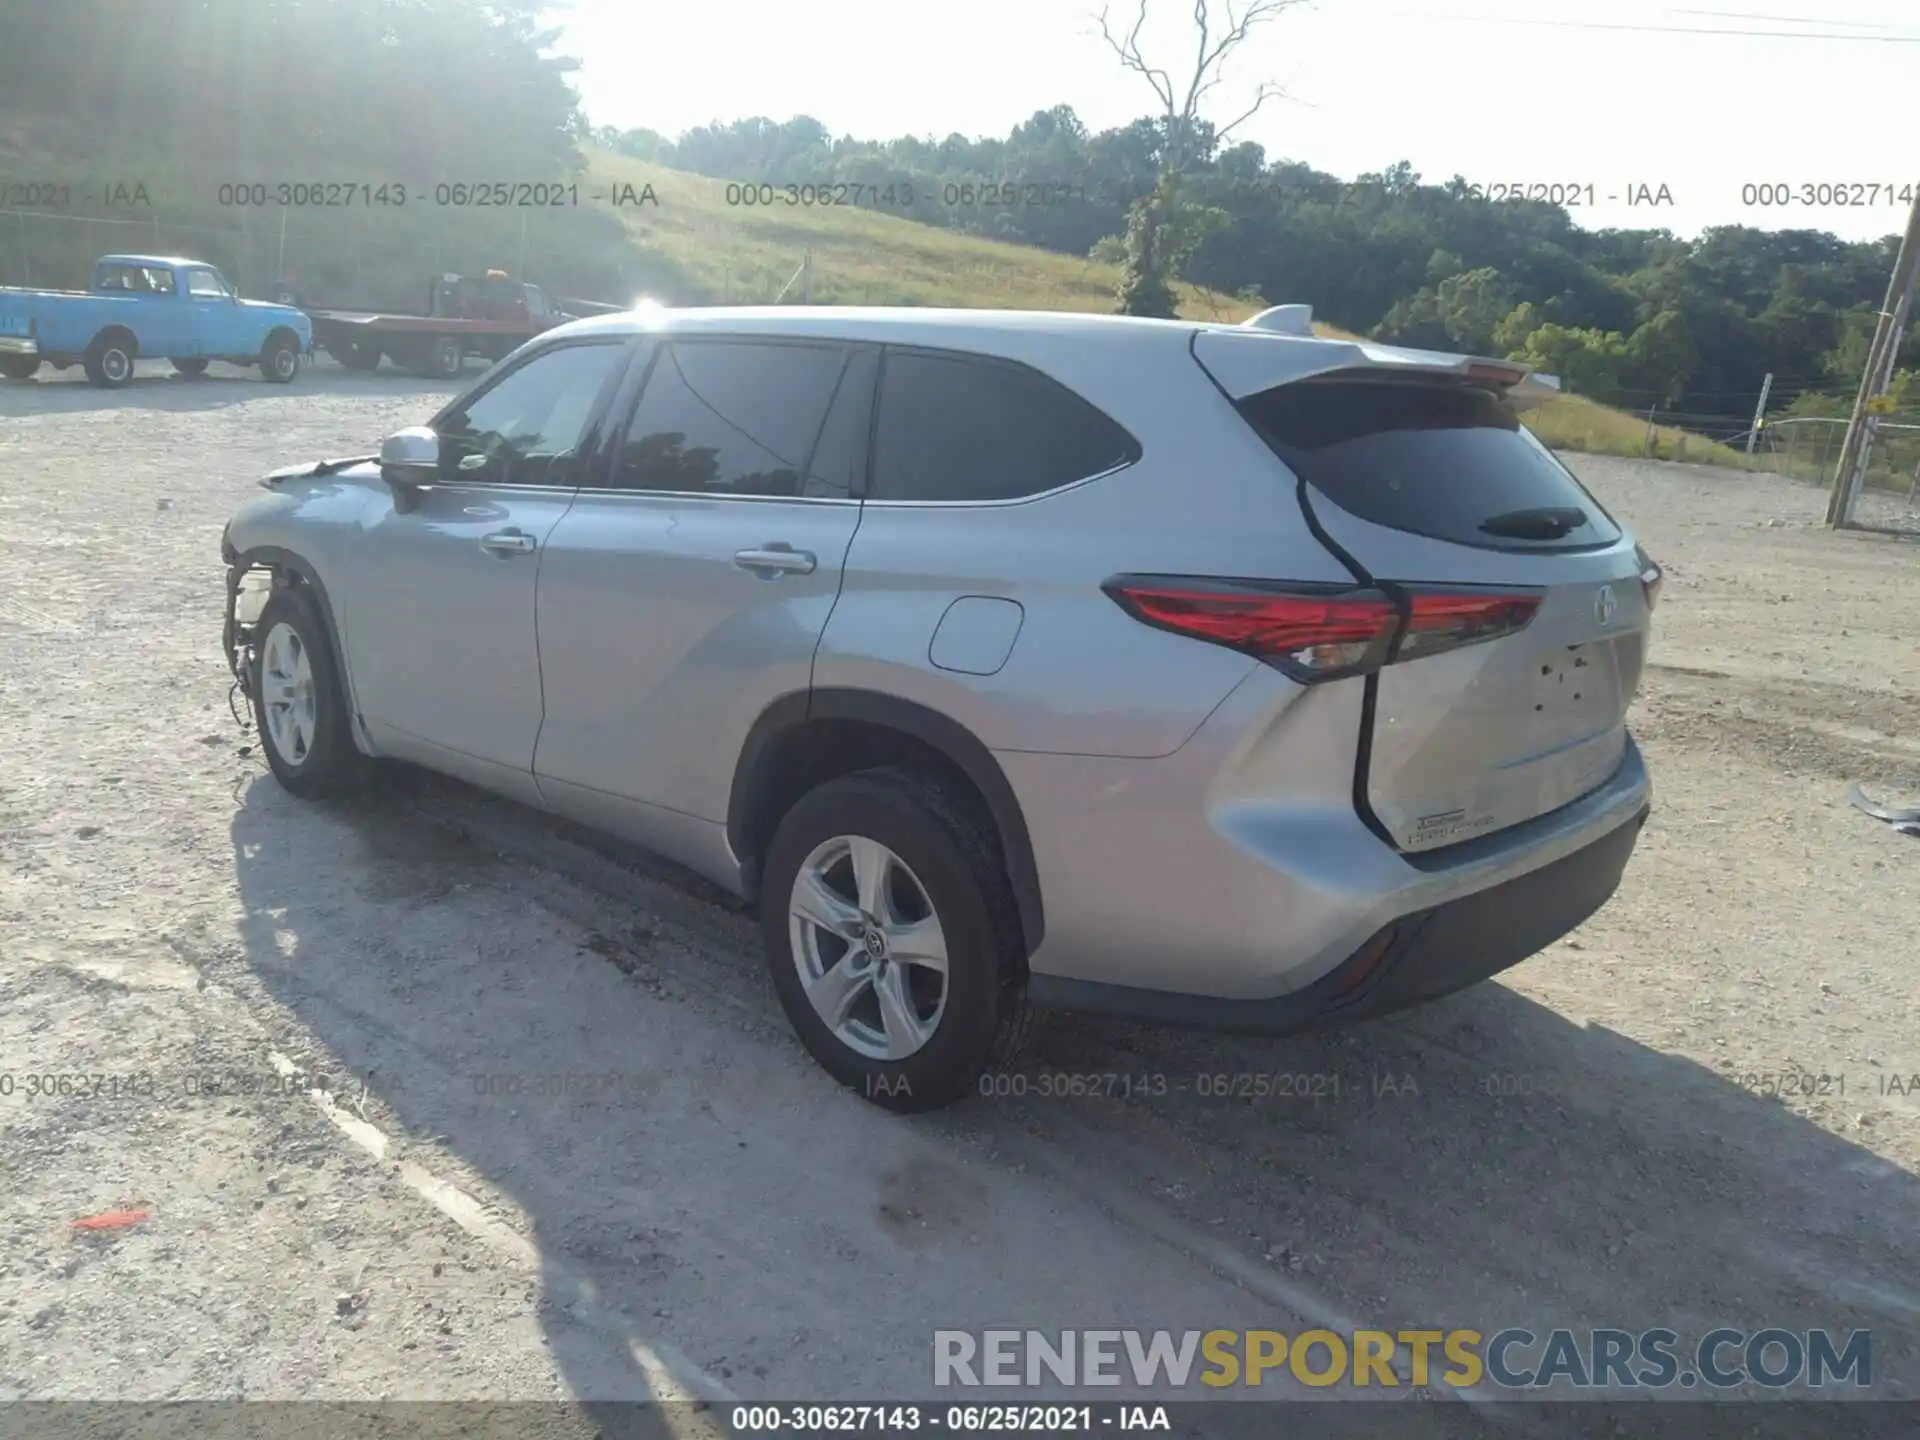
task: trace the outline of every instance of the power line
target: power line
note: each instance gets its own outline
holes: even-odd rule
[[[1537,19],[1525,17],[1467,17],[1476,23],[1524,25],[1604,31],[1618,31],[1643,34],[1676,34],[1765,38],[1794,38],[1853,42],[1902,43],[1920,44],[1920,34],[1895,34],[1853,35],[1822,31],[1755,30],[1730,28],[1642,25]],[[1815,21],[1790,23],[1823,23]]]
[[[1883,30],[1887,28],[1877,22],[1834,20],[1816,17],[1771,15],[1746,12],[1731,12],[1673,7],[1669,13],[1715,18],[1756,20],[1777,24],[1810,24],[1842,29]]]

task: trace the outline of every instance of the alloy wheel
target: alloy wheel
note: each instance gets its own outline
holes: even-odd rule
[[[790,944],[802,987],[819,1017],[840,1042],[871,1060],[900,1061],[918,1052],[933,1038],[946,1009],[948,979],[946,936],[924,886],[900,857],[882,843],[860,836],[839,836],[817,845],[797,872],[788,902]]]
[[[261,674],[262,708],[270,742],[288,765],[300,765],[311,751],[318,730],[313,675],[308,651],[298,631],[284,622],[271,628],[262,651]]]

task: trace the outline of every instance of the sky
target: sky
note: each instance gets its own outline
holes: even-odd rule
[[[1665,228],[1687,236],[1715,224],[1822,229],[1856,240],[1900,233],[1907,213],[1896,193],[1920,181],[1920,146],[1911,126],[1920,98],[1920,5],[1913,0],[1300,0],[1238,50],[1204,113],[1221,122],[1245,110],[1263,81],[1284,90],[1233,134],[1345,179],[1406,160],[1429,182],[1460,175],[1480,185],[1558,185],[1578,192],[1575,222],[1592,227]],[[573,80],[593,123],[676,135],[696,125],[754,116],[812,115],[838,136],[1001,135],[1036,111],[1065,102],[1096,132],[1153,112],[1157,103],[1144,78],[1124,70],[1098,35],[1099,0],[737,0],[699,4],[645,0],[570,0],[557,49],[583,61]],[[1149,0],[1143,47],[1154,64],[1192,65],[1192,0]],[[1802,203],[1800,186],[1837,187],[1852,204]],[[1129,25],[1141,0],[1112,0],[1112,19]],[[1767,204],[1766,184],[1795,202]]]

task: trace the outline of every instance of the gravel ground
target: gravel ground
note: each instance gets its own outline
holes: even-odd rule
[[[0,1071],[0,1397],[17,1399],[826,1397],[929,1394],[933,1327],[1474,1327],[1871,1328],[1877,1393],[1920,1394],[1920,982],[1912,967],[1920,846],[1847,806],[1847,786],[1920,797],[1920,545],[1821,529],[1822,493],[1768,477],[1578,456],[1570,462],[1669,569],[1637,730],[1656,775],[1656,809],[1620,895],[1580,932],[1490,984],[1419,1011],[1304,1040],[1246,1040],[1055,1017],[1024,1070],[1168,1077],[1164,1096],[976,1101],[937,1117],[895,1120],[834,1089],[798,1050],[761,978],[750,920],[697,883],[512,805],[418,775],[352,805],[306,806],[278,790],[232,718],[218,639],[220,525],[274,464],[359,450],[430,411],[441,386],[319,369],[288,390],[233,377],[191,383],[155,373],[112,395],[63,379],[0,387]],[[1340,1099],[1210,1098],[1202,1075],[1338,1075]],[[87,1234],[70,1222],[117,1208],[147,1212],[137,1225]],[[1820,1094],[1770,1094],[1780,1071],[1828,1075]],[[92,1094],[28,1095],[36,1076],[85,1076]],[[1443,1434],[1460,1406],[1421,1406],[1421,1423]]]

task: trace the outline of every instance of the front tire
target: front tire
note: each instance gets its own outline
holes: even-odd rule
[[[376,346],[362,343],[344,343],[334,353],[336,359],[347,369],[360,372],[371,372],[379,366],[382,357],[380,349]]]
[[[179,374],[188,378],[199,378],[205,375],[209,364],[208,359],[197,357],[170,357],[170,363]]]
[[[355,789],[365,778],[369,763],[353,742],[344,686],[326,627],[312,593],[303,587],[286,587],[273,590],[254,628],[253,663],[250,685],[259,739],[275,779],[292,794],[311,799]]]
[[[0,377],[14,381],[25,381],[33,378],[42,363],[40,357],[32,355],[7,354],[0,356]]]
[[[885,767],[834,779],[806,794],[782,819],[767,854],[760,896],[765,954],[777,995],[803,1045],[828,1074],[879,1106],[898,1112],[930,1111],[953,1103],[976,1089],[985,1070],[1010,1055],[1026,1027],[1025,972],[1020,926],[998,844],[987,825],[932,780],[914,771]]]
[[[275,335],[269,339],[259,358],[259,367],[264,378],[270,383],[289,384],[296,378],[300,367],[300,350],[296,340],[284,335]]]

